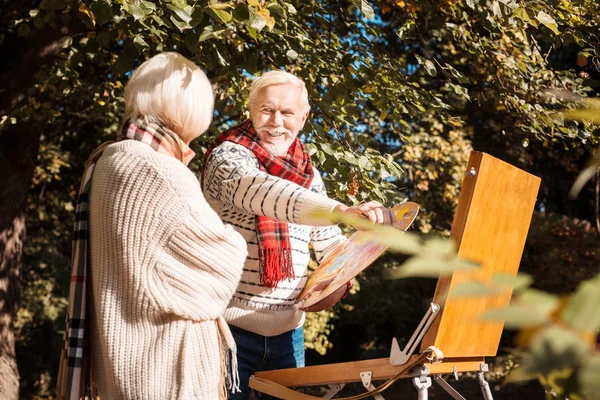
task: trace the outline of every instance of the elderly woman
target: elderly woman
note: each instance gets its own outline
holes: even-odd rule
[[[204,199],[197,178],[186,166],[194,154],[187,145],[208,128],[211,121],[214,97],[211,86],[205,75],[195,64],[176,53],[162,53],[143,63],[132,76],[125,89],[125,117],[116,142],[102,147],[92,154],[85,171],[78,202],[66,347],[59,377],[59,397],[74,399],[87,395],[99,395],[102,400],[119,399],[222,399],[227,397],[226,380],[229,371],[229,388],[236,389],[235,354],[228,353],[236,348],[222,315],[238,284],[246,255],[246,243],[229,225],[225,226]]]

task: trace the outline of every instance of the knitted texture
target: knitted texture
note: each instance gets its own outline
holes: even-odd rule
[[[243,146],[226,141],[215,148],[207,161],[204,178],[204,193],[208,202],[217,212],[225,223],[231,224],[244,238],[248,246],[248,253],[240,283],[224,316],[230,324],[264,336],[274,336],[294,329],[302,325],[305,313],[294,308],[294,304],[307,279],[307,268],[310,257],[309,244],[313,249],[318,262],[328,251],[345,238],[337,226],[319,226],[327,223],[312,216],[316,214],[331,211],[339,202],[326,197],[325,189],[319,173],[314,169],[315,176],[308,190],[292,182],[275,177],[260,170],[258,161],[252,152]],[[255,222],[256,215],[262,215],[288,222],[289,234],[295,275],[292,279],[280,282],[275,288],[268,288],[261,283]]]
[[[224,225],[205,200],[195,177],[180,161],[155,151],[145,144],[134,141],[125,141],[108,146],[96,166],[90,192],[90,224],[91,288],[92,361],[101,399],[217,399],[225,397],[221,386],[223,375],[220,331],[216,321],[224,311],[239,281],[246,252],[244,240],[229,226]]]

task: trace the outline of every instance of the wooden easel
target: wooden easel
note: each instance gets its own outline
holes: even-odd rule
[[[487,368],[484,357],[496,355],[504,323],[480,321],[478,317],[487,310],[508,305],[512,292],[508,289],[494,296],[470,298],[455,298],[446,295],[457,285],[469,281],[489,282],[494,274],[516,275],[519,266],[541,179],[484,153],[473,151],[468,164],[450,236],[456,242],[459,257],[480,263],[480,268],[467,271],[456,271],[450,276],[439,279],[432,303],[423,320],[402,351],[394,338],[390,357],[370,360],[259,372],[250,378],[250,388],[282,398],[293,400],[315,398],[291,390],[286,387],[329,385],[331,391],[323,398],[330,399],[348,382],[362,382],[368,391],[376,390],[371,381],[395,378],[412,378],[420,400],[427,400],[427,390],[432,384],[431,375],[454,399],[465,399],[442,378],[441,374],[464,372],[476,372],[485,400],[492,400],[490,388],[483,375]],[[442,351],[443,360],[431,356],[427,360],[423,355],[430,354],[431,345]],[[420,339],[422,355],[412,355]],[[374,399],[383,399],[381,394],[373,392]]]

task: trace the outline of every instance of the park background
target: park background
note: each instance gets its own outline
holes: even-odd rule
[[[53,397],[66,312],[74,202],[86,158],[99,143],[114,138],[123,112],[123,88],[133,68],[160,51],[177,51],[203,67],[216,90],[215,119],[209,131],[193,145],[199,155],[190,167],[199,171],[206,146],[221,130],[246,118],[245,107],[251,78],[267,70],[283,68],[306,81],[312,110],[303,135],[315,164],[323,171],[330,196],[349,204],[374,198],[390,206],[407,198],[422,205],[413,233],[447,239],[470,151],[481,150],[543,178],[522,262],[512,319],[501,340],[498,357],[489,359],[496,398],[581,398],[600,391],[600,358],[584,335],[599,328],[599,178],[591,168],[590,180],[575,199],[569,197],[570,189],[598,144],[600,106],[584,98],[597,97],[600,80],[600,6],[596,0],[306,0],[167,1],[119,0],[0,0],[0,399],[45,399]],[[391,279],[383,272],[398,269],[408,256],[389,252],[358,278],[352,294],[331,310],[307,315],[306,332],[309,365],[388,356],[392,337],[403,343],[410,337],[432,298],[436,280],[430,277]],[[388,396],[417,396],[413,389],[403,381]],[[521,366],[526,383],[502,383]],[[463,375],[458,385],[478,388],[472,376]],[[423,246],[418,257],[427,257],[434,246]],[[431,398],[446,398],[438,387]],[[563,110],[593,107],[566,115]]]

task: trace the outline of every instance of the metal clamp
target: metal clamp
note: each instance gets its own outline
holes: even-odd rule
[[[398,342],[396,338],[393,338],[390,356],[390,364],[395,366],[398,365],[404,365],[408,361],[415,350],[418,344],[422,339],[431,325],[440,310],[440,306],[435,303],[431,303],[428,310],[403,350],[400,350]]]
[[[493,400],[493,398],[489,384],[485,379],[484,374],[484,372],[488,372],[489,370],[487,363],[481,363],[480,366],[480,370],[477,374],[478,381],[480,385],[484,399],[487,400]]]
[[[413,386],[417,389],[418,395],[418,400],[428,400],[428,388],[432,386],[432,381],[429,376],[429,368],[426,366],[421,369],[421,374],[413,378]]]
[[[328,385],[330,389],[329,390],[323,397],[323,399],[328,400],[332,399],[333,397],[343,389],[345,385],[344,383],[339,383],[341,384],[330,384]]]
[[[364,372],[360,372],[361,382],[362,380],[363,385],[368,391],[372,391],[376,389],[372,384],[371,380],[372,378],[372,372],[370,371],[366,371]],[[383,396],[379,393],[375,393],[372,397],[376,400],[385,400]]]

